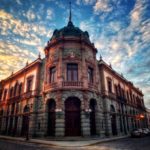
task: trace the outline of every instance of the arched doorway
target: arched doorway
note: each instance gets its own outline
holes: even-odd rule
[[[30,108],[26,105],[24,108],[24,112],[23,110],[24,114],[22,120],[22,125],[21,136],[26,136],[28,134],[29,126],[29,116]]]
[[[1,131],[2,124],[3,114],[3,110],[4,109],[0,110],[0,133]]]
[[[112,131],[112,135],[117,135],[117,131],[116,118],[115,109],[113,105],[110,106],[111,118],[111,125]]]
[[[11,115],[9,119],[9,123],[8,134],[9,135],[13,134],[13,121],[14,119],[13,114],[14,116],[15,103],[13,103],[11,109]]]
[[[80,136],[81,134],[81,126],[80,111],[80,106],[81,104],[79,99],[75,97],[69,97],[65,102],[65,135],[68,136]]]
[[[47,135],[50,136],[55,136],[55,124],[56,116],[55,111],[56,105],[55,100],[51,99],[49,100],[47,106],[48,104],[48,122]]]
[[[19,108],[19,104],[17,103],[16,105],[15,118],[14,124],[13,135],[16,135],[17,131],[18,123],[18,114]]]
[[[91,108],[90,117],[90,131],[91,135],[96,135],[96,123],[95,118],[96,104],[96,100],[92,99],[90,101],[90,110]]]

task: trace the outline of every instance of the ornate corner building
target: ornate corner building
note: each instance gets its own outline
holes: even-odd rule
[[[45,52],[45,58],[42,60],[40,56],[34,61],[15,73],[0,82],[0,133],[5,135],[22,136],[26,136],[27,132],[31,136],[36,136],[40,137],[51,136],[59,137],[68,136],[101,136],[99,137],[127,135],[133,128],[142,128],[147,126],[146,111],[143,100],[143,95],[141,91],[123,77],[113,70],[111,66],[105,63],[101,57],[99,61],[96,58],[97,50],[91,42],[89,38],[88,32],[82,32],[79,28],[74,26],[71,20],[71,14],[67,26],[59,30],[55,30],[52,36],[44,50]]]

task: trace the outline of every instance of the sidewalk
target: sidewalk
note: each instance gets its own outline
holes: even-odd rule
[[[25,140],[25,138],[19,137],[3,136],[0,135],[0,139],[15,141],[23,142],[27,142],[37,144],[42,144],[52,146],[67,147],[77,147],[88,146],[100,143],[105,142],[116,140],[129,137],[130,136],[123,136],[117,137],[105,138],[101,139],[103,138],[94,138],[96,139],[89,138],[87,139],[86,137],[85,141],[83,137],[82,140],[73,141],[67,140],[69,141],[63,140],[64,141],[60,140],[62,141],[58,140],[60,141],[55,140],[54,142],[54,140],[46,139],[31,139],[28,141]]]

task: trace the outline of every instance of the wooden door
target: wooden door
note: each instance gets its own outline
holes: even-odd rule
[[[117,115],[113,114],[111,116],[111,121],[112,133],[113,135],[117,135],[117,131],[116,122],[116,116]]]
[[[18,119],[18,117],[15,117],[15,123],[13,131],[13,135],[15,135],[17,131]]]
[[[55,136],[55,124],[56,116],[55,112],[56,104],[54,100],[50,100],[48,104],[48,131],[47,135],[50,136]]]
[[[8,135],[9,135],[12,133],[13,121],[13,117],[10,117],[10,121],[9,119],[10,123],[9,121],[10,125],[9,123]]]
[[[29,124],[29,116],[28,115],[24,115],[23,117],[22,124],[21,136],[26,136],[27,132],[28,132]]]
[[[80,100],[76,98],[73,97],[68,99],[65,102],[65,135],[68,136],[80,136],[81,134],[81,128],[80,113]]]

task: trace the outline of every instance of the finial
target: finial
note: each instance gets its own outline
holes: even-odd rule
[[[38,58],[41,59],[41,55],[39,51],[39,53]]]
[[[100,62],[102,60],[102,56],[100,54]]]
[[[111,67],[109,68],[112,68],[111,62],[109,66]]]
[[[26,63],[26,66],[28,66],[28,60]]]
[[[69,3],[70,12],[69,15],[69,21],[70,23],[72,19],[71,6],[71,0]]]

